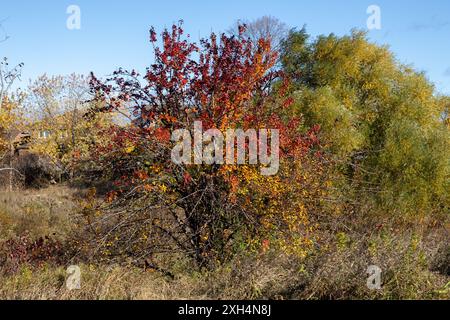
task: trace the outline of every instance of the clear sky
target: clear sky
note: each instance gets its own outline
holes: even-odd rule
[[[0,31],[0,39],[6,31],[10,38],[5,42],[0,43],[0,56],[7,56],[12,63],[25,62],[21,87],[42,73],[53,74],[86,73],[93,71],[100,76],[108,75],[118,67],[135,68],[143,72],[152,61],[152,51],[148,39],[148,29],[152,24],[159,30],[181,19],[185,20],[185,28],[194,40],[208,35],[210,31],[220,32],[226,29],[238,19],[254,19],[264,15],[273,15],[292,27],[301,27],[306,24],[308,32],[314,36],[333,32],[339,35],[348,34],[352,28],[367,29],[366,22],[369,16],[366,12],[369,5],[378,5],[381,9],[381,30],[370,30],[369,39],[381,44],[388,44],[401,62],[411,64],[418,70],[424,71],[435,84],[438,92],[450,94],[450,1],[446,0],[310,0],[170,0],[130,0],[126,1],[110,0],[0,0],[0,17],[3,27]],[[66,26],[66,21],[69,16],[66,12],[68,5],[78,5],[81,10],[81,30],[69,30]]]

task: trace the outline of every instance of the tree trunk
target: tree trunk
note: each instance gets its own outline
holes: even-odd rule
[[[10,136],[10,152],[9,167],[12,168],[13,166],[14,148],[13,141],[12,143],[12,139]],[[13,170],[9,170],[9,191],[12,192],[13,190]]]

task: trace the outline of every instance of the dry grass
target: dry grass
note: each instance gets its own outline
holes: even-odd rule
[[[68,299],[107,300],[111,299],[128,300],[217,299],[450,299],[450,286],[448,277],[420,268],[415,264],[391,266],[386,272],[387,276],[380,291],[370,291],[365,284],[367,275],[349,260],[342,260],[350,257],[341,255],[331,257],[318,268],[311,269],[306,265],[281,257],[274,260],[267,257],[263,259],[244,260],[208,273],[191,274],[187,273],[178,274],[174,280],[169,279],[156,272],[146,271],[130,266],[111,266],[81,265],[81,290],[68,290],[65,284],[67,276],[65,268],[44,267],[34,270],[25,266],[15,275],[0,277],[0,299]]]
[[[175,275],[175,279],[170,279],[155,271],[144,270],[130,265],[117,265],[80,263],[81,271],[81,290],[68,290],[65,285],[67,276],[66,265],[44,265],[39,267],[23,264],[15,274],[5,274],[0,271],[0,299],[201,299],[450,299],[450,242],[445,222],[438,225],[433,220],[422,222],[419,227],[403,226],[385,221],[381,229],[369,230],[372,222],[347,221],[342,217],[331,217],[326,221],[322,219],[323,229],[318,231],[320,239],[315,249],[304,259],[279,254],[276,250],[239,256],[229,263],[211,272],[194,272],[187,261],[177,257],[168,258],[164,263]],[[0,192],[0,242],[26,232],[36,237],[53,235],[63,241],[74,228],[73,218],[77,212],[77,203],[74,199],[75,191],[67,187],[55,186],[47,189],[12,193]],[[368,265],[379,265],[382,270],[382,290],[369,290],[366,285]]]
[[[211,273],[197,274],[180,274],[173,280],[167,278],[156,272],[148,271],[133,267],[81,265],[81,290],[68,290],[65,284],[67,275],[65,268],[42,268],[34,271],[25,266],[16,275],[0,278],[0,299],[79,299],[98,300],[119,299],[146,300],[209,299],[243,299],[262,298],[261,293],[268,283],[280,282],[277,272],[268,272],[267,268],[250,277],[236,274],[233,270],[226,268]]]
[[[68,290],[65,285],[66,271],[64,268],[51,269],[42,269],[36,272],[31,271],[30,269],[24,268],[19,274],[3,279],[0,289],[0,299],[86,299],[90,300],[125,299],[171,299],[194,298],[191,292],[184,290],[193,286],[180,279],[173,283],[169,283],[158,274],[144,271],[142,269],[118,267],[100,267],[92,265],[81,265],[81,290]]]
[[[77,205],[73,198],[74,191],[69,188],[60,186],[52,186],[46,189],[36,190],[32,189],[12,192],[4,191],[0,191],[0,241],[28,232],[34,237],[49,236],[51,235],[62,240],[73,227],[73,219]]]

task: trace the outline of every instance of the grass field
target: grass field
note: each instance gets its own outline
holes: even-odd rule
[[[12,272],[3,271],[0,277],[0,299],[449,299],[450,293],[448,225],[438,224],[431,219],[415,229],[410,225],[390,224],[388,220],[383,228],[374,232],[367,232],[367,227],[357,223],[349,224],[346,217],[329,217],[328,225],[332,224],[337,231],[322,230],[320,245],[302,259],[273,251],[257,254],[241,254],[228,263],[213,271],[193,272],[189,260],[181,256],[169,256],[160,261],[175,275],[172,279],[155,270],[124,263],[119,264],[67,259],[55,264],[54,260],[22,263]],[[25,233],[32,239],[51,236],[64,244],[78,228],[76,222],[79,211],[77,196],[80,192],[65,186],[53,186],[47,189],[0,194],[0,216],[1,240],[3,245],[7,239],[16,238]],[[367,286],[367,265],[378,265],[383,269],[381,290],[370,290]],[[69,264],[78,264],[81,270],[81,288],[77,290],[67,290],[66,283],[68,276],[66,269]],[[8,263],[4,245],[2,251],[3,267]],[[344,223],[348,229],[345,233],[336,226]]]

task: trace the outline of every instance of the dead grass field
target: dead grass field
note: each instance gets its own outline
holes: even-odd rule
[[[448,225],[434,223],[430,220],[418,229],[389,225],[376,232],[368,232],[362,227],[351,226],[347,232],[322,230],[318,246],[304,259],[294,258],[273,251],[259,254],[239,255],[231,262],[213,271],[207,272],[194,272],[182,257],[169,258],[163,263],[175,273],[175,278],[171,279],[154,270],[146,270],[132,265],[80,262],[81,274],[81,290],[67,290],[66,284],[68,264],[43,263],[37,266],[24,263],[13,273],[0,272],[0,299],[305,299],[450,299],[450,260]],[[32,238],[51,236],[62,242],[77,228],[75,222],[80,209],[76,197],[77,191],[64,186],[53,186],[47,189],[0,193],[0,243],[27,232]],[[382,271],[382,290],[369,290],[366,285],[366,267],[372,264],[380,265]]]

